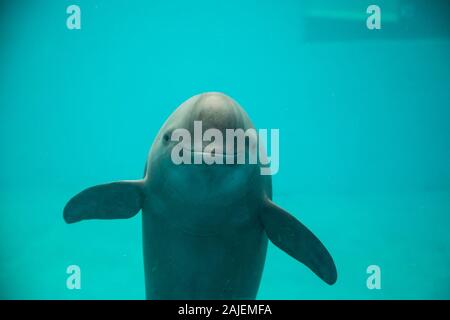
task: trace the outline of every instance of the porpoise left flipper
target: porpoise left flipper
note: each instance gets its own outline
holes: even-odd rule
[[[278,247],[300,262],[304,264],[309,268],[324,281],[330,285],[335,283],[337,279],[337,273],[335,264],[331,256],[325,247],[317,237],[307,228],[289,213],[279,207],[271,201],[267,200],[260,213],[261,220],[265,230],[270,240]]]
[[[134,181],[123,181],[99,185],[86,189],[73,197],[66,205],[63,212],[64,220],[68,223],[72,223],[89,219],[125,219],[130,218],[137,214],[142,207],[143,196],[142,187],[143,181],[138,180]]]

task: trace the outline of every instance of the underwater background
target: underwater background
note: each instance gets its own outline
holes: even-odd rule
[[[205,91],[222,91],[237,100],[249,114],[256,127],[280,129],[280,170],[273,178],[274,201],[308,226],[330,250],[338,269],[338,283],[329,287],[308,269],[270,243],[257,299],[450,299],[450,56],[449,7],[445,1],[266,1],[153,1],[49,1],[1,1],[0,13],[0,299],[145,299],[140,215],[130,220],[87,221],[72,225],[65,224],[61,212],[70,197],[89,186],[112,181],[142,178],[147,153],[159,128],[174,109],[187,98]],[[373,2],[381,7],[381,30],[366,29],[367,7]],[[68,30],[66,8],[74,3],[81,8],[81,30]],[[66,286],[68,265],[81,267],[81,290],[69,290]],[[381,289],[369,290],[366,284],[370,264],[381,267]]]

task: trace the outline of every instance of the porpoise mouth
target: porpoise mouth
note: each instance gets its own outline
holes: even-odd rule
[[[199,151],[191,150],[193,149],[183,147],[183,152],[187,152],[188,153],[192,156],[198,156],[205,157],[217,158],[221,158],[223,159],[223,163],[229,163],[236,164],[239,157],[242,157],[242,155],[245,155],[245,152],[231,153],[211,152]]]

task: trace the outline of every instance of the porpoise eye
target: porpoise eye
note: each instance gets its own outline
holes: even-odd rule
[[[163,143],[167,144],[170,140],[170,135],[167,131],[163,136]]]

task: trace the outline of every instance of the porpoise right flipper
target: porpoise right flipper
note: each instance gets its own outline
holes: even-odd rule
[[[337,279],[337,273],[335,264],[331,256],[325,247],[316,236],[293,216],[273,203],[272,201],[267,200],[260,214],[261,220],[265,230],[270,240],[278,247],[297,260],[303,263],[325,282],[331,285],[335,283]]]
[[[72,223],[87,219],[123,219],[130,218],[138,213],[142,206],[143,193],[142,192],[142,179],[135,181],[123,181],[99,185],[86,189],[75,196],[66,204],[63,215],[64,219],[67,223]]]

